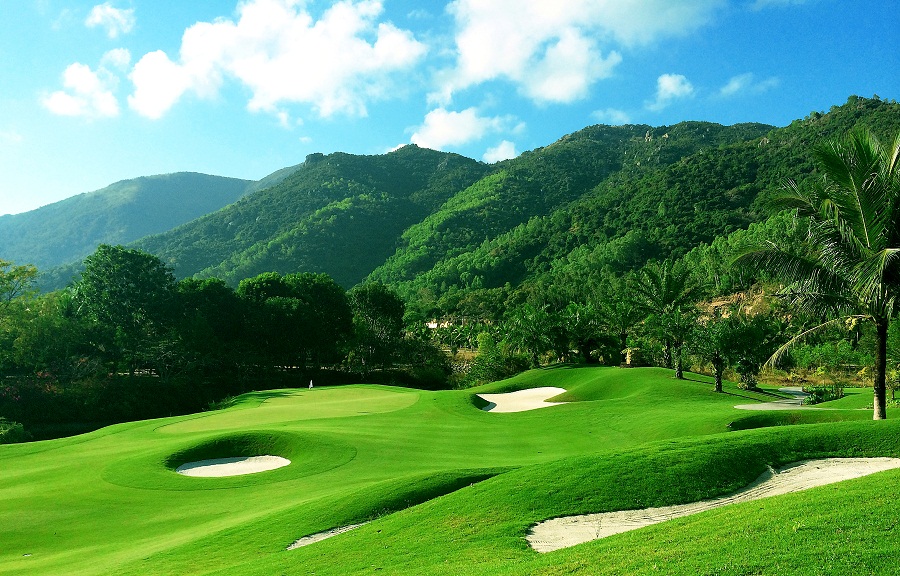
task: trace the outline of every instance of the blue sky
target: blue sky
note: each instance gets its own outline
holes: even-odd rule
[[[724,124],[751,121],[780,125],[844,102],[850,94],[900,99],[900,15],[895,0],[422,0],[203,0],[0,0],[0,214],[26,211],[127,178],[184,170],[256,180],[313,152],[383,153],[408,142],[492,162],[544,145],[591,124],[641,123],[657,126],[700,119]]]

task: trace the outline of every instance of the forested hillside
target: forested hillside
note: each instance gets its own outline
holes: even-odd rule
[[[816,177],[812,152],[815,146],[858,127],[868,127],[886,139],[900,130],[900,105],[855,97],[826,114],[814,113],[782,129],[756,125],[739,125],[729,128],[703,123],[684,123],[671,127],[636,131],[620,152],[621,168],[573,200],[498,234],[484,227],[468,231],[469,243],[458,241],[440,251],[425,251],[422,246],[440,245],[446,233],[429,223],[447,220],[456,209],[451,200],[438,214],[404,234],[405,245],[369,278],[394,284],[407,298],[427,299],[455,291],[498,287],[546,273],[554,266],[610,267],[615,274],[640,267],[651,258],[680,257],[694,247],[769,217],[764,199],[781,188],[789,177],[801,182]],[[539,163],[544,152],[540,149],[517,158],[518,166]],[[591,133],[591,128],[565,138],[545,150]],[[441,255],[426,266],[420,264],[426,253]],[[477,218],[464,219],[474,228],[479,222]]]
[[[78,195],[22,214],[0,216],[0,259],[33,264],[43,269],[80,260],[95,250],[100,243],[125,244],[145,236],[167,230],[232,203],[243,195],[252,181],[193,173],[175,173],[121,181],[96,191]]]
[[[900,107],[894,102],[854,97],[825,113],[814,112],[784,128],[751,123],[726,126],[703,122],[685,122],[670,126],[591,126],[511,160],[489,165],[461,156],[408,146],[384,155],[311,154],[304,163],[280,170],[248,187],[241,200],[168,231],[138,240],[131,245],[159,256],[180,277],[218,277],[235,287],[241,280],[265,272],[325,272],[347,289],[366,279],[394,286],[405,298],[428,308],[447,293],[518,284],[564,266],[609,267],[614,274],[634,269],[655,258],[680,257],[693,248],[770,216],[763,201],[791,177],[801,182],[815,176],[812,152],[816,145],[858,127],[869,127],[886,138],[900,126]],[[97,206],[91,222],[79,224],[66,243],[87,254],[100,242],[127,243],[110,211]],[[44,288],[62,288],[80,267],[80,255],[74,263],[44,274]],[[1,256],[17,262],[35,262],[46,273],[46,259],[10,252]],[[61,228],[81,221],[76,213]],[[47,244],[36,235],[35,250]]]
[[[358,283],[393,252],[401,232],[430,214],[453,194],[481,178],[491,167],[462,156],[419,148],[411,145],[381,156],[358,156],[342,153],[310,155],[301,167],[279,184],[251,195],[228,207],[168,233],[139,241],[136,246],[159,256],[181,276],[216,276],[236,285],[242,279],[267,271],[286,272],[301,270],[327,273],[346,288]]]

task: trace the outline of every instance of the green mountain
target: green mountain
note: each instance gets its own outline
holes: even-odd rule
[[[678,257],[696,246],[770,216],[763,199],[780,189],[787,178],[803,181],[815,177],[813,147],[862,125],[871,128],[885,140],[900,133],[900,104],[853,97],[843,106],[834,108],[827,114],[814,113],[781,129],[752,123],[729,127],[693,122],[646,130],[621,127],[630,137],[621,143],[619,169],[571,200],[494,235],[474,218],[456,218],[471,227],[466,231],[455,228],[455,237],[466,236],[470,241],[441,245],[445,232],[431,222],[451,221],[460,213],[453,198],[438,213],[404,233],[404,244],[369,278],[395,284],[406,296],[441,295],[450,291],[515,285],[560,266],[611,266],[618,272],[638,267],[651,258]],[[527,153],[510,163],[520,171],[545,161],[543,156],[568,142],[589,139],[595,129],[590,128],[565,138],[542,150]],[[460,195],[472,195],[485,181],[480,182]],[[422,249],[440,245],[440,250]]]
[[[482,247],[492,252],[487,259],[497,263],[499,258],[505,261],[494,283],[521,280],[515,269],[525,272],[524,253],[514,249],[505,259],[496,251],[504,249],[494,240],[507,237],[512,230],[533,232],[534,219],[546,218],[557,212],[564,220],[571,205],[609,180],[632,179],[655,173],[705,148],[716,149],[724,144],[745,141],[766,133],[773,127],[759,124],[743,124],[730,127],[700,122],[687,122],[670,127],[655,128],[643,125],[619,126],[592,126],[565,137],[547,147],[524,153],[518,158],[499,164],[493,174],[455,195],[436,212],[404,233],[401,246],[388,260],[371,275],[371,279],[393,284],[433,278],[437,281],[428,287],[438,290],[450,285],[478,282],[467,270]],[[540,245],[547,239],[535,238]]]
[[[79,260],[93,252],[100,243],[125,244],[148,235],[168,230],[233,202],[245,194],[252,181],[193,173],[176,173],[164,175],[143,177],[118,182],[97,191],[82,194],[21,214],[0,216],[0,258],[18,263],[30,263],[44,269]]]
[[[380,156],[359,156],[341,153],[309,155],[303,164],[280,183],[247,196],[230,206],[166,233],[143,239],[136,246],[159,256],[181,276],[216,276],[235,284],[244,278],[268,271],[289,272],[301,271],[326,272],[346,287],[356,284],[394,252],[401,233],[410,226],[423,220],[455,193],[483,177],[491,169],[487,165],[458,155],[423,149],[411,145]]]
[[[815,177],[813,147],[864,125],[886,140],[900,132],[900,106],[896,102],[854,97],[825,113],[816,112],[783,128],[751,123],[726,126],[704,122],[685,122],[670,126],[591,126],[511,160],[489,165],[462,156],[408,146],[384,155],[312,154],[300,165],[286,168],[250,186],[247,194],[234,203],[167,231],[139,239],[132,245],[155,254],[175,268],[176,276],[220,277],[233,284],[263,272],[326,272],[347,288],[366,279],[392,284],[409,299],[436,299],[449,292],[516,285],[560,268],[610,267],[619,272],[640,266],[649,259],[683,255],[694,247],[769,217],[764,200],[791,177],[800,181]],[[78,268],[74,264],[51,273],[50,287],[63,286]]]

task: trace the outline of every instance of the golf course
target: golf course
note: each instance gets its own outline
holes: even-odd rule
[[[768,470],[818,458],[900,458],[900,427],[895,420],[871,421],[871,389],[851,389],[843,399],[807,409],[747,412],[733,406],[781,400],[777,390],[745,391],[726,381],[723,394],[713,392],[712,378],[689,373],[680,381],[667,369],[558,366],[530,371],[475,389],[434,391],[372,385],[359,385],[256,391],[239,396],[225,409],[169,418],[123,423],[69,438],[0,446],[0,573],[5,575],[288,574],[895,574],[900,468],[791,493],[728,505],[546,553],[533,550],[526,538],[533,526],[552,518],[688,504],[722,497],[747,487]],[[273,470],[219,477],[192,477],[175,472],[179,466],[213,459],[270,456],[291,462]],[[511,412],[488,410],[497,394],[546,387],[564,389],[542,408]],[[301,538],[354,525],[361,525],[307,546]]]

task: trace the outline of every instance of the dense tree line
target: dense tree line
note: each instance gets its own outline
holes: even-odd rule
[[[0,275],[0,336],[3,340],[0,361],[0,415],[41,436],[80,430],[118,421],[197,411],[227,396],[263,386],[300,385],[314,378],[323,384],[365,379],[437,387],[447,381],[446,359],[428,343],[405,333],[403,322],[405,305],[392,290],[380,285],[361,285],[348,293],[329,276],[315,273],[278,274],[273,271],[244,279],[235,290],[218,278],[176,280],[170,268],[148,252],[103,244],[85,262],[84,272],[68,289],[40,296],[33,289],[37,269],[4,263]]]

